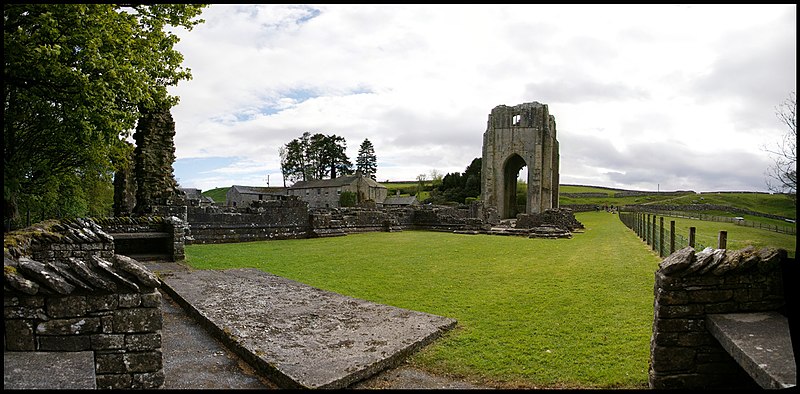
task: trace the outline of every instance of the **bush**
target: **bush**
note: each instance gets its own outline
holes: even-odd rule
[[[355,207],[357,203],[357,197],[356,193],[349,191],[343,191],[340,195],[339,202],[341,207]]]

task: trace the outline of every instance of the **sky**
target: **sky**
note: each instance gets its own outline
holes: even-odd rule
[[[174,174],[181,187],[207,190],[235,185],[284,187],[278,149],[306,132],[345,137],[348,157],[354,164],[361,144],[366,138],[375,146],[378,182],[415,180],[421,174],[463,172],[474,158],[480,157],[489,114],[495,106],[537,102],[546,104],[556,123],[560,157],[560,183],[652,191],[768,191],[766,174],[775,157],[769,153],[790,131],[775,113],[797,87],[797,5],[383,5],[215,4],[203,10],[204,22],[190,31],[176,29],[180,41],[175,45],[194,77],[169,89],[181,102],[171,110],[176,125]]]

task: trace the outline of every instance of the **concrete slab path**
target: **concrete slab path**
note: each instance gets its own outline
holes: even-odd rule
[[[164,290],[196,319],[230,348],[280,387],[291,388],[344,388],[400,363],[406,357],[456,325],[455,319],[369,302],[319,289],[254,269],[235,269],[222,271],[204,270],[174,271],[162,276]]]

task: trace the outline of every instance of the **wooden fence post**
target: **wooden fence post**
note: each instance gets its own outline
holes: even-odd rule
[[[695,243],[696,227],[690,227],[689,230],[689,239],[688,241],[690,246],[693,248],[695,247]]]
[[[663,249],[665,244],[664,239],[664,216],[660,217],[659,226],[659,236],[658,249],[658,253],[660,257],[664,257]]]
[[[651,246],[651,239],[649,225],[650,227],[650,214],[648,213],[649,214],[645,214],[646,218],[645,225],[645,231],[644,238],[647,244]]]
[[[657,219],[655,213],[652,218],[652,224],[651,233],[652,241],[651,245],[653,250],[655,251],[656,249],[656,223]]]
[[[719,232],[718,243],[718,249],[726,249],[727,239],[727,231],[721,231]]]
[[[670,254],[674,253],[675,251],[675,220],[671,220],[670,223]]]

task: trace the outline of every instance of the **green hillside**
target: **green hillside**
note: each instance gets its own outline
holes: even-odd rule
[[[745,192],[710,192],[696,193],[692,191],[662,192],[629,190],[587,185],[559,185],[560,196],[559,205],[587,204],[617,206],[643,204],[658,204],[662,203],[676,205],[699,204],[711,204],[745,209],[766,214],[776,215],[787,218],[796,219],[796,208],[792,200],[785,195],[777,194]],[[417,181],[395,181],[380,183],[387,187],[389,195],[394,195],[399,191],[401,195],[412,195],[417,193]],[[203,195],[210,197],[216,202],[224,202],[229,187],[219,187],[202,192]],[[429,180],[420,196],[421,201],[428,196],[432,186]],[[721,211],[710,210],[699,212],[711,215],[732,215]],[[636,193],[643,193],[643,195],[616,197],[631,192]],[[524,184],[520,184],[517,190],[524,190]],[[606,196],[597,196],[598,192]],[[747,216],[746,220],[753,220]]]
[[[225,203],[227,191],[231,188],[229,187],[221,187],[215,188],[210,190],[204,191],[200,194],[209,197],[213,199],[215,203]]]

